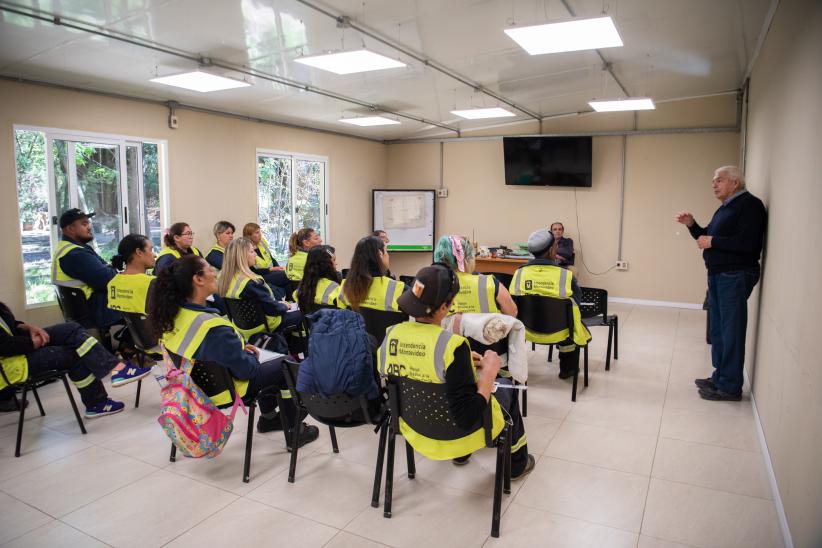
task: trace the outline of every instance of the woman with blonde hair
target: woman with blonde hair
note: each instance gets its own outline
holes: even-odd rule
[[[249,240],[254,245],[255,261],[251,268],[252,272],[263,277],[265,281],[271,288],[275,297],[279,300],[286,296],[290,287],[289,281],[285,274],[284,269],[278,263],[272,252],[269,244],[262,232],[260,225],[256,223],[247,223],[243,228],[243,237]]]
[[[289,305],[283,301],[277,301],[271,289],[265,282],[263,277],[253,272],[252,267],[255,263],[257,256],[253,242],[249,239],[243,237],[232,241],[226,249],[223,266],[218,279],[217,289],[220,296],[229,299],[255,300],[260,303],[265,314],[266,322],[252,329],[238,329],[247,340],[261,332],[273,332],[285,326],[299,325],[301,317],[299,311],[289,312]]]
[[[309,250],[313,247],[324,244],[318,233],[312,228],[302,228],[290,236],[288,245],[289,247],[289,259],[286,268],[286,274],[289,280],[299,282],[302,278]]]

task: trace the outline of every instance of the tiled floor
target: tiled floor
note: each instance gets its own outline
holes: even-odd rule
[[[17,414],[0,414],[0,546],[151,546],[254,545],[352,547],[382,546],[653,547],[777,547],[783,544],[748,399],[738,403],[706,402],[698,398],[692,379],[709,373],[709,349],[704,342],[704,315],[702,311],[614,305],[613,312],[620,314],[620,359],[604,372],[605,328],[595,329],[591,350],[591,383],[572,405],[569,384],[556,378],[557,364],[547,364],[544,347],[531,356],[527,429],[530,451],[538,457],[537,469],[504,499],[501,538],[489,539],[494,453],[483,450],[465,467],[417,458],[417,478],[407,480],[402,452],[398,455],[392,519],[369,506],[377,439],[371,429],[338,430],[341,453],[334,455],[325,429],[320,440],[300,452],[296,484],[286,483],[287,458],[281,433],[255,436],[251,484],[241,483],[245,420],[237,418],[237,431],[222,456],[210,461],[168,461],[169,445],[155,421],[160,394],[147,382],[140,409],[87,422],[88,436],[80,436],[61,386],[51,385],[42,391],[48,416],[41,418],[32,409],[26,422],[22,458],[13,458]],[[112,392],[133,403],[134,385]]]

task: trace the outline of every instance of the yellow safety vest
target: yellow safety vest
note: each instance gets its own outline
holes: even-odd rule
[[[360,308],[368,308],[387,311],[399,311],[397,300],[404,290],[405,286],[403,282],[394,280],[386,276],[378,276],[373,278],[368,290],[367,294],[363,301],[359,304]],[[340,302],[349,308],[351,303],[348,303],[343,290],[346,280],[343,281],[339,297]]]
[[[454,363],[454,353],[457,347],[467,342],[464,337],[446,331],[438,326],[417,322],[405,322],[391,327],[388,331],[378,353],[378,368],[381,375],[392,375],[406,377],[414,380],[436,384],[445,384],[446,370]],[[447,460],[467,455],[486,446],[484,428],[479,428],[470,434],[455,440],[438,440],[426,437],[416,432],[400,417],[400,432],[413,448],[428,458],[436,460]],[[504,419],[498,402],[492,394],[490,401],[492,408],[492,435],[495,439],[503,429]],[[472,362],[471,366],[476,380],[476,372]]]
[[[175,257],[175,259],[180,259],[183,255],[175,248],[169,247],[165,247],[157,254],[156,259],[169,254]],[[195,246],[191,246],[190,251],[194,254],[203,258],[203,254]]]
[[[211,252],[216,251],[220,253],[220,254],[224,256],[225,252],[225,248],[224,248],[218,244],[216,244],[208,251],[210,252],[206,255],[211,255]]]
[[[6,377],[11,384],[16,384],[22,382],[28,378],[28,364],[26,356],[22,354],[21,355],[7,356],[0,357],[0,365],[5,376],[0,375],[0,389],[7,387]],[[10,336],[14,336],[13,331],[0,316],[0,328]]]
[[[573,273],[566,269],[552,265],[526,265],[517,269],[511,282],[510,291],[512,295],[536,295],[571,299],[573,306],[574,332],[573,337],[574,342],[579,345],[586,345],[591,338],[590,333],[582,322],[581,315],[577,304],[571,297],[573,296],[572,285]],[[526,340],[542,344],[553,344],[565,341],[569,336],[568,329],[549,334],[537,333],[526,329]]]
[[[324,278],[320,278],[317,283],[314,294],[313,303],[319,305],[327,305],[339,308],[344,308],[340,301],[340,297],[341,285],[334,281]],[[297,294],[299,290],[295,290],[292,295],[295,302],[297,301]]]
[[[211,329],[220,326],[231,327],[237,334],[238,352],[244,351],[245,341],[239,331],[227,320],[219,316],[206,312],[192,310],[181,307],[175,319],[173,330],[163,334],[162,341],[166,348],[172,352],[193,361],[193,357]],[[210,398],[216,406],[231,403],[230,391],[228,389]],[[242,397],[246,394],[249,381],[233,378],[236,393]]]
[[[259,253],[256,257],[255,268],[268,270],[270,268],[274,266],[273,259],[270,249],[270,247],[265,237],[262,237],[260,243],[256,246]]]
[[[86,298],[89,299],[93,293],[93,289],[84,282],[70,277],[62,269],[59,261],[74,249],[82,249],[82,247],[67,240],[60,240],[57,245],[52,262],[52,283],[55,285],[80,288],[83,292]]]
[[[144,314],[146,313],[147,296],[150,285],[155,278],[154,276],[146,274],[138,274],[128,275],[120,273],[116,275],[107,285],[108,302],[107,304],[108,308],[122,312]]]
[[[286,275],[289,280],[298,281],[302,280],[306,261],[307,261],[307,252],[299,250],[289,258],[286,267]]]
[[[266,324],[261,324],[253,329],[244,329],[234,326],[247,340],[254,334],[266,331],[270,332],[276,330],[282,322],[282,316],[272,316],[266,315]],[[249,282],[255,283],[252,279],[245,276],[236,275],[230,282],[225,298],[240,299],[242,293]],[[266,289],[271,296],[272,300],[275,300],[271,289],[266,283],[260,284]]]
[[[460,287],[459,293],[455,296],[450,313],[500,313],[495,298],[495,284],[492,276],[488,275],[457,272],[456,275],[459,281]]]

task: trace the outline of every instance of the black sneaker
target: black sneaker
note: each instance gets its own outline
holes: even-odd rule
[[[741,393],[736,395],[724,392],[715,388],[701,388],[699,391],[699,395],[704,399],[714,401],[741,401]]]
[[[693,380],[696,386],[701,389],[707,388],[712,389],[716,389],[713,379],[709,377],[704,379],[700,378]]]
[[[458,466],[462,466],[468,463],[471,457],[471,454],[469,454],[464,456],[452,459],[453,464]]]
[[[302,430],[299,437],[298,447],[301,447],[318,439],[319,435],[319,427],[312,425],[307,425],[304,423],[302,423]],[[291,450],[291,446],[287,444],[287,449],[290,453]]]
[[[559,378],[564,380],[565,379],[571,378],[578,374],[579,370],[580,369],[575,369],[577,370],[565,371],[560,371],[559,375],[558,376]]]
[[[256,428],[258,433],[265,433],[273,431],[280,431],[283,429],[281,420],[279,414],[275,414],[272,418],[267,418],[263,416],[260,416],[257,422]]]
[[[523,470],[519,473],[515,475],[512,474],[511,479],[514,480],[518,480],[523,478],[529,474],[535,467],[535,457],[529,453],[527,460],[527,462]]]

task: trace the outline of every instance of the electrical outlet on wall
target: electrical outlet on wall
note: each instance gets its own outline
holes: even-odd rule
[[[616,269],[618,270],[627,271],[628,269],[628,261],[622,260],[616,262]]]
[[[437,189],[437,196],[440,198],[447,198],[448,196],[448,189],[446,188],[441,188]]]

